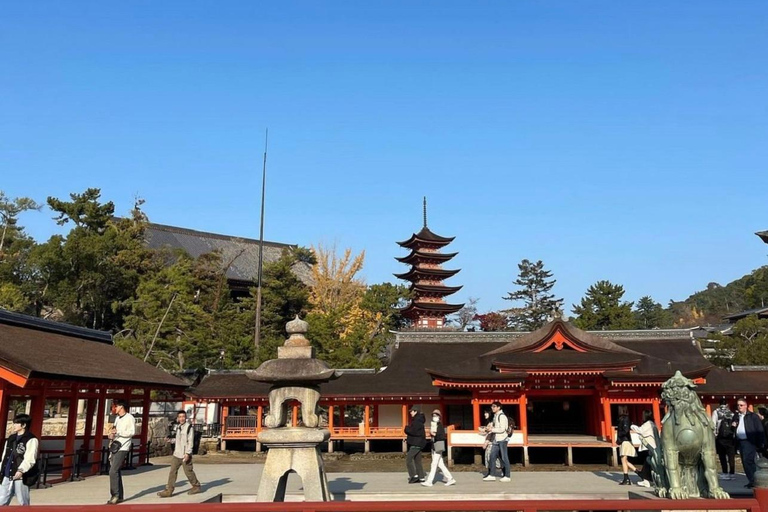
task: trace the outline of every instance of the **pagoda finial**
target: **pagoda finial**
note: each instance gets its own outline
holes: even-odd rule
[[[423,199],[423,223],[425,229],[427,226],[427,205],[426,196],[424,196]]]

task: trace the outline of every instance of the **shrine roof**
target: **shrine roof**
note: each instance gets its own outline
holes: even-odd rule
[[[454,240],[456,237],[443,237],[432,232],[428,227],[424,226],[418,233],[414,233],[409,239],[401,242],[397,242],[400,246],[408,248],[420,242],[424,242],[437,245],[446,245]]]
[[[760,231],[762,232],[757,232],[755,233],[763,242],[768,243],[768,231]]]
[[[450,314],[459,311],[463,306],[463,304],[454,304],[426,302],[412,302],[407,306],[400,309],[401,314],[407,315],[415,311],[422,311],[439,313]]]
[[[430,293],[436,293],[444,295],[449,295],[458,292],[463,286],[428,285],[428,284],[413,284],[411,289],[416,291]]]
[[[0,366],[18,376],[24,381],[36,378],[155,386],[165,388],[187,388],[186,384],[179,379],[113,346],[109,333],[43,320],[23,315],[1,311],[0,316]]]
[[[195,258],[203,254],[219,251],[224,262],[232,261],[226,271],[226,277],[231,280],[255,283],[257,279],[259,251],[259,240],[255,239],[206,232],[166,225],[151,223],[146,228],[145,237],[150,248],[157,249],[167,248],[172,249],[181,249]],[[297,246],[292,244],[264,241],[264,264],[276,261],[280,258],[282,251]],[[310,268],[307,264],[299,262],[294,265],[292,270],[300,280],[306,284],[310,284],[312,280]]]
[[[701,385],[697,386],[696,391],[702,394],[711,394],[715,396],[725,394],[738,397],[745,396],[749,400],[753,400],[757,397],[764,398],[768,397],[768,371],[729,371],[722,368],[716,367],[709,372],[706,378],[706,383]]]

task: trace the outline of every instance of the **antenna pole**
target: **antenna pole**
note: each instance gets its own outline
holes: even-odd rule
[[[427,205],[426,196],[424,196],[423,199],[423,227],[426,228],[427,226]]]
[[[255,323],[255,336],[254,340],[255,346],[255,356],[258,357],[258,350],[260,346],[261,311],[262,293],[262,279],[263,259],[264,237],[265,196],[266,176],[267,150],[268,144],[268,127],[265,131],[265,146],[263,158],[262,186],[260,224],[259,247],[259,252],[257,278],[256,316]]]

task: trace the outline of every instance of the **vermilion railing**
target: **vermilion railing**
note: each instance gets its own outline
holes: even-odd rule
[[[591,500],[486,500],[460,501],[444,500],[422,501],[356,501],[257,503],[141,504],[122,503],[119,510],[138,512],[166,512],[181,506],[185,512],[412,512],[417,511],[432,512],[465,511],[470,512],[489,511],[508,512],[571,511],[575,510],[592,511],[620,511],[733,510],[745,510],[751,512],[768,512],[768,500],[759,499],[704,500],[700,499],[678,500],[655,499]],[[40,512],[61,512],[66,511],[97,512],[106,512],[113,509],[105,505],[91,505],[87,506],[34,506],[29,510]]]

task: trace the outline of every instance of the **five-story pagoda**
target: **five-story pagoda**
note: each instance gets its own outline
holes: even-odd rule
[[[426,198],[424,198],[424,224],[422,229],[403,242],[397,242],[400,246],[410,250],[410,255],[395,259],[412,267],[407,273],[395,274],[395,277],[411,282],[411,303],[401,310],[402,315],[411,321],[414,328],[441,328],[445,326],[445,317],[461,309],[464,304],[448,304],[444,298],[460,290],[462,286],[446,286],[443,281],[458,273],[459,270],[444,270],[441,266],[459,253],[440,253],[441,249],[453,241],[455,237],[443,237],[434,233],[427,227]]]

